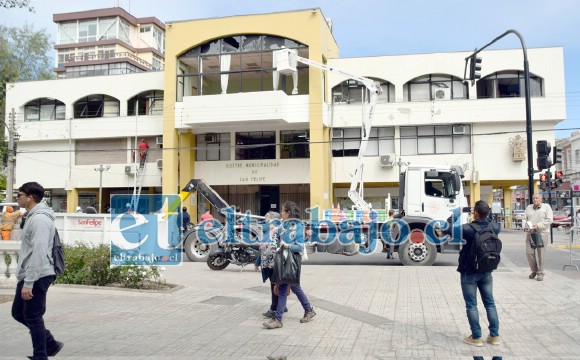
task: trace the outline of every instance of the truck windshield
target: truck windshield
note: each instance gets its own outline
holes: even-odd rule
[[[425,174],[425,184],[424,189],[427,196],[439,197],[448,198],[455,198],[455,190],[453,184],[453,175],[451,172],[447,172],[427,171]]]

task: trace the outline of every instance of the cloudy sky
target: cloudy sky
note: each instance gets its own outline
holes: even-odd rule
[[[76,0],[30,0],[37,11],[32,14],[22,9],[0,10],[0,23],[10,26],[20,26],[27,22],[33,24],[35,29],[46,28],[56,40],[56,26],[52,21],[52,14],[120,6],[137,17],[155,16],[164,22],[314,8],[320,8],[325,16],[333,20],[333,32],[339,46],[341,57],[408,54],[472,50],[482,46],[509,29],[518,30],[523,36],[528,48],[559,46],[564,46],[566,81],[567,119],[556,126],[560,130],[555,134],[559,138],[569,136],[572,130],[580,129],[580,86],[575,82],[580,80],[580,26],[580,0],[492,0],[480,1],[458,0],[327,0],[316,1],[300,0]],[[490,48],[521,48],[517,36],[509,35]],[[531,73],[535,66],[530,62]]]

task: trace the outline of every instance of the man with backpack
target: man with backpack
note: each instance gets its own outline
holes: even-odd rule
[[[490,332],[486,341],[493,345],[499,345],[501,341],[499,334],[499,319],[493,296],[493,282],[492,271],[496,269],[499,262],[499,255],[502,245],[498,237],[500,227],[498,223],[490,223],[488,218],[490,210],[489,205],[482,200],[475,202],[474,211],[474,222],[462,225],[462,238],[465,242],[459,254],[459,264],[457,271],[461,273],[461,284],[463,296],[466,304],[466,312],[472,334],[464,338],[464,342],[470,345],[479,347],[483,346],[482,333],[479,321],[479,315],[477,307],[477,294],[478,288],[486,311]],[[451,226],[444,232],[451,234]]]
[[[50,356],[56,355],[63,347],[63,343],[55,340],[50,331],[45,328],[43,317],[46,310],[46,297],[49,286],[54,282],[56,275],[53,257],[53,245],[55,233],[54,216],[53,210],[44,204],[40,203],[44,195],[44,188],[36,182],[29,182],[22,185],[19,189],[17,199],[19,206],[27,208],[27,216],[21,236],[21,244],[16,276],[18,281],[12,309],[12,315],[15,320],[21,323],[29,329],[33,346],[33,355],[30,359],[46,360]]]

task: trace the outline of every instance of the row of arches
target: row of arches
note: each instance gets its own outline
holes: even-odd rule
[[[469,98],[469,87],[462,79],[451,75],[441,74],[430,74],[415,78],[403,85],[403,101],[422,101],[464,99]],[[479,80],[476,86],[477,98],[497,98],[524,97],[524,77],[522,71],[512,70],[507,70],[491,74]],[[350,79],[342,82],[332,88],[332,102],[339,103],[358,103],[366,101],[370,98],[367,88],[361,82]],[[377,98],[379,103],[395,102],[395,85],[383,79],[368,77],[381,84],[382,94]],[[530,92],[532,97],[539,97],[544,96],[543,81],[542,77],[530,74]]]
[[[105,94],[92,94],[87,96],[82,97],[72,104],[72,117],[76,119],[87,118],[114,117],[120,116],[121,101],[116,98]],[[58,99],[52,98],[38,98],[28,102],[24,106],[24,121],[37,121],[64,120],[66,117],[66,104]],[[127,116],[142,115],[163,115],[163,100],[164,92],[161,90],[148,90],[138,94],[127,101]]]

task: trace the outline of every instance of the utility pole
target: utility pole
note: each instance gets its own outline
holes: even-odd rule
[[[6,202],[13,202],[14,175],[15,166],[14,147],[14,133],[15,111],[13,107],[9,116],[8,142],[8,160],[7,166],[8,168],[6,180]]]
[[[101,213],[102,207],[102,177],[103,171],[108,171],[112,165],[108,165],[104,166],[102,164],[98,167],[94,168],[95,171],[99,171],[100,172],[99,183],[99,195],[98,208],[98,212]]]

